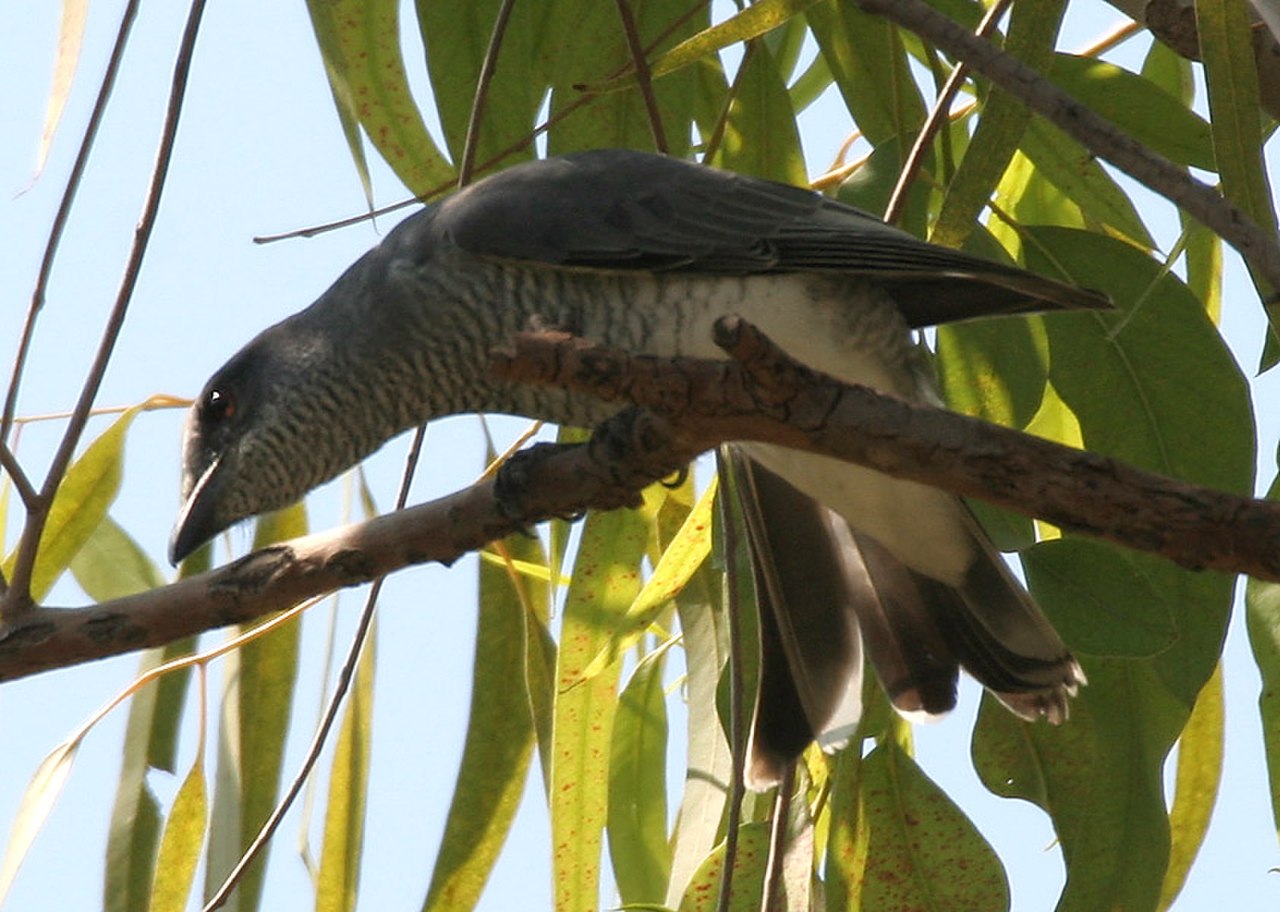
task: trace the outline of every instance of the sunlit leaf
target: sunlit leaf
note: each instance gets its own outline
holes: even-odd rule
[[[455,787],[423,910],[473,909],[507,836],[526,783],[534,739],[530,695],[511,671],[526,665],[528,619],[546,611],[548,584],[531,577],[513,574],[504,566],[484,562],[480,567],[476,651],[472,678],[470,715]],[[517,534],[504,539],[501,547],[513,558],[523,558],[523,563],[545,565],[545,556],[539,539]]]
[[[566,602],[556,672],[557,683],[550,788],[553,855],[553,890],[557,912],[572,912],[597,906],[603,829],[606,821],[609,746],[616,709],[616,690],[620,663],[588,679],[581,676],[586,663],[596,656],[612,634],[614,623],[640,590],[639,564],[649,535],[645,517],[633,510],[589,514],[585,525]]]
[[[769,854],[769,825],[765,823],[747,823],[739,829],[733,862],[733,877],[726,912],[757,912],[761,907],[761,897]],[[722,908],[718,902],[721,881],[724,873],[726,850],[722,842],[704,861],[692,878],[678,908],[679,912],[711,912]]]
[[[711,549],[712,519],[717,485],[713,481],[707,488],[674,537],[664,550],[654,570],[620,622],[624,632],[609,644],[608,648],[587,665],[583,676],[590,676],[600,671],[635,644],[666,605],[679,594],[702,565]]]
[[[818,0],[758,0],[722,22],[704,29],[660,56],[651,63],[651,74],[654,79],[674,72],[713,54],[726,47],[755,38],[783,25]],[[596,85],[586,86],[589,91],[612,91],[635,83],[635,75],[630,74]]]
[[[973,227],[1005,170],[1031,119],[1031,114],[1022,102],[998,89],[992,89],[983,104],[969,150],[981,150],[981,154],[967,154],[961,161],[948,189],[930,239],[945,246],[959,246]],[[1046,0],[1034,5],[1014,4],[1010,16],[1005,49],[1033,68],[1042,70],[1049,63],[1065,6],[1064,0]]]
[[[307,6],[339,109],[345,109],[361,125],[372,143],[410,192],[421,195],[452,183],[456,175],[428,133],[421,114],[411,94],[400,49],[399,4],[391,0],[308,0]]]
[[[355,912],[363,852],[372,736],[373,694],[376,654],[376,625],[372,625],[361,654],[334,750],[323,828],[324,838],[316,884],[315,909],[319,912]]]
[[[1171,845],[1169,866],[1164,876],[1159,909],[1167,909],[1181,890],[1193,863],[1203,843],[1215,805],[1222,774],[1224,749],[1224,703],[1222,667],[1220,663],[1201,692],[1179,740],[1175,789],[1170,813]]]
[[[31,581],[31,596],[38,602],[43,598],[107,514],[108,509],[118,493],[122,476],[122,464],[126,434],[141,407],[133,407],[126,411],[71,464],[55,496],[41,539]],[[11,577],[17,552],[6,557],[3,568],[6,577]]]
[[[202,747],[194,764],[178,790],[161,838],[155,871],[156,875],[149,910],[153,912],[183,912],[187,906],[207,826],[208,811]]]

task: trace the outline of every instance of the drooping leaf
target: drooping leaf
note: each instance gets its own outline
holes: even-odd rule
[[[162,586],[164,579],[159,568],[141,548],[110,516],[105,516],[69,565],[80,587],[95,601],[103,602]]]
[[[67,100],[70,94],[74,75],[80,56],[88,10],[88,0],[63,0],[62,11],[53,77],[46,114],[38,151],[35,171],[37,178],[43,171]]]
[[[1175,790],[1170,815],[1171,845],[1169,866],[1164,875],[1159,907],[1162,911],[1171,905],[1182,888],[1205,837],[1215,804],[1222,775],[1224,748],[1224,704],[1222,667],[1221,662],[1201,692],[1179,739]]]
[[[710,163],[730,170],[799,185],[807,185],[807,172],[789,95],[766,46],[759,41],[749,46],[734,84],[735,92],[730,104],[720,145]]]
[[[545,614],[549,588],[546,582],[512,574],[507,567],[486,563],[480,565],[479,608],[470,715],[456,784],[423,910],[473,909],[504,843],[526,784],[534,738],[530,693],[522,686],[513,686],[512,670],[526,665],[526,656],[537,658],[536,645],[525,641],[535,635],[527,626]],[[540,540],[517,534],[503,540],[501,549],[511,557],[546,565]]]
[[[155,871],[155,879],[150,899],[149,912],[183,912],[187,907],[208,823],[208,810],[202,745],[190,770],[178,790],[160,841]]]
[[[635,510],[588,514],[564,610],[557,664],[550,795],[553,856],[553,890],[557,912],[572,912],[597,906],[603,829],[606,821],[609,746],[615,712],[619,662],[593,677],[583,679],[584,666],[600,652],[614,632],[614,623],[640,590],[639,564],[648,538],[647,519]]]
[[[992,89],[983,102],[979,119],[967,153],[961,161],[949,186],[930,239],[945,246],[959,246],[972,229],[1011,159],[1031,119],[1031,114],[1022,102],[998,89]],[[1046,69],[1050,61],[1065,6],[1064,0],[1047,0],[1034,5],[1014,5],[1011,11],[1004,49],[1037,70]]]
[[[190,681],[190,669],[181,669],[168,674],[142,688],[131,700],[125,734],[122,764],[110,821],[103,891],[103,906],[106,912],[125,912],[144,907],[151,892],[160,835],[160,807],[147,782],[150,770],[175,771],[178,736],[184,702]],[[192,651],[195,640],[188,638],[143,653],[139,667],[141,674]]]
[[[761,897],[769,855],[769,824],[752,822],[739,828],[733,863],[733,879],[725,912],[754,912],[761,908]],[[718,902],[726,857],[726,846],[722,842],[704,861],[692,878],[678,906],[678,912],[717,912],[721,907]]]
[[[301,626],[300,617],[248,643],[226,657],[222,727],[223,742],[218,758],[205,880],[205,900],[209,898],[252,841],[276,804],[279,789],[284,749],[295,694]],[[254,549],[306,533],[306,511],[301,503],[259,518],[254,541]],[[258,907],[269,846],[239,882],[226,908],[252,910]]]
[[[42,761],[24,792],[18,806],[0,867],[0,904],[8,893],[32,843],[56,802],[69,775],[81,743],[78,739],[60,744]]]
[[[371,750],[377,629],[375,624],[370,626],[360,658],[335,745],[323,826],[324,837],[316,883],[315,912],[355,912],[362,865]]]
[[[859,879],[842,884],[852,908],[882,909],[897,908],[946,909],[1000,912],[1009,908],[1008,882],[998,858],[969,820],[893,740],[886,740],[861,761],[856,777],[848,782],[858,787],[856,805],[843,805],[854,817],[849,840],[841,846],[846,855],[862,863],[853,867]]]
[[[663,675],[666,647],[659,647],[643,658],[620,695],[611,743],[607,831],[613,876],[623,903],[661,903],[665,898],[671,867],[671,848],[667,838],[666,772],[667,722]]]
[[[925,107],[911,73],[896,27],[880,17],[863,12],[851,3],[824,0],[807,8],[806,16],[814,37],[848,109],[860,131],[875,146],[894,138],[905,144],[919,128],[925,117]]]
[[[409,87],[400,47],[399,3],[389,0],[308,0],[307,7],[339,108],[346,108],[405,186],[417,196],[451,184],[456,176],[430,136]]]
[[[44,597],[106,515],[119,490],[122,476],[122,463],[126,434],[141,407],[135,406],[122,413],[70,466],[55,495],[41,539],[32,574],[30,590],[32,598],[39,603]],[[6,578],[11,578],[17,550],[5,559],[3,570]]]

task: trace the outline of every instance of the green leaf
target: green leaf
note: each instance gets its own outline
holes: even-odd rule
[[[180,669],[144,686],[132,697],[125,733],[122,766],[111,816],[108,836],[102,906],[108,912],[126,912],[145,907],[151,892],[160,835],[160,806],[146,781],[151,770],[175,771],[178,735],[191,674],[190,669]],[[182,655],[189,654],[195,645],[195,638],[186,638],[161,648],[144,651],[139,666],[139,675]]]
[[[925,107],[911,73],[896,27],[880,17],[864,13],[852,3],[824,0],[807,8],[806,15],[813,35],[850,113],[866,138],[875,146],[894,138],[903,143],[920,128],[925,116]]]
[[[605,513],[590,513],[586,521],[565,606],[557,664],[550,795],[555,909],[568,912],[597,907],[602,833],[606,820],[609,747],[616,708],[616,688],[620,668],[618,663],[592,677],[583,679],[583,668],[607,644],[617,619],[640,591],[639,565],[649,535],[645,516],[630,510],[617,510]]]
[[[1206,834],[1221,780],[1224,749],[1224,702],[1221,661],[1199,696],[1179,740],[1175,791],[1170,815],[1171,845],[1169,866],[1164,875],[1159,909],[1167,909],[1181,890]]]
[[[977,219],[1011,160],[1031,119],[1030,111],[1018,100],[999,89],[992,89],[982,106],[981,114],[966,155],[961,160],[946,195],[931,237],[934,242],[945,246],[958,247],[977,223]],[[1046,0],[1033,5],[1016,3],[1011,12],[1005,50],[1037,70],[1044,70],[1050,62],[1065,6],[1064,0]]]
[[[1163,761],[1187,718],[1188,707],[1172,697],[1151,660],[1085,659],[1089,683],[1072,702],[1070,723],[1058,726],[1020,721],[988,694],[983,699],[973,743],[974,763],[985,785],[997,794],[1034,801],[1052,815],[1067,867],[1067,885],[1057,908],[1062,912],[1108,909],[1154,909],[1169,858],[1170,835],[1163,790]]]
[[[808,182],[800,139],[789,95],[766,46],[761,42],[753,42],[748,48],[735,83],[735,92],[729,107],[722,140],[710,163],[730,170],[803,186]]]
[[[1094,655],[1133,657],[1152,656],[1170,647],[1179,635],[1164,593],[1161,589],[1161,577],[1168,571],[1168,563],[1161,558],[1123,551],[1092,541],[1070,536],[1059,540],[1040,542],[1021,555],[1029,583],[1037,594],[1039,603],[1074,650]]]
[[[1130,199],[1090,152],[1054,126],[1037,117],[1030,122],[1023,136],[1020,148],[1042,174],[1078,206],[1088,220],[1108,227],[1146,249],[1154,249],[1155,243]]]
[[[376,649],[376,625],[371,625],[361,653],[334,749],[323,828],[324,836],[316,887],[316,912],[355,912],[363,850],[371,748]]]
[[[377,150],[407,188],[416,195],[423,195],[455,181],[456,175],[431,138],[409,88],[400,48],[399,5],[395,0],[308,0],[307,7],[338,106],[358,121]]]
[[[203,745],[191,769],[178,790],[161,838],[155,870],[156,874],[149,908],[150,912],[183,912],[187,906],[208,821]]]
[[[630,64],[631,56],[615,4],[590,0],[561,0],[553,6],[543,34],[549,37],[540,49],[553,63],[551,111],[553,119],[581,100],[583,86],[598,84]],[[556,123],[548,133],[549,154],[608,147],[655,149],[655,139],[644,98],[636,87],[595,97],[586,107]],[[653,82],[652,86],[670,154],[683,158],[690,148],[693,113],[700,78],[696,68],[689,67]],[[684,20],[691,6],[683,0],[649,0],[631,7],[641,45],[657,53],[704,28],[709,14],[706,7]],[[681,24],[668,35],[668,30],[676,21]]]
[[[1092,58],[1059,53],[1054,56],[1049,72],[1050,79],[1083,104],[1121,128],[1132,137],[1175,163],[1211,171],[1215,169],[1213,142],[1210,125],[1167,89],[1148,79],[1109,63]],[[1171,72],[1165,79],[1176,78]]]
[[[160,570],[135,541],[107,515],[101,522],[72,560],[69,566],[81,588],[96,602],[103,602],[159,587],[165,582]]]
[[[127,410],[72,463],[56,493],[41,538],[30,586],[31,596],[37,602],[41,601],[105,517],[119,490],[126,432],[141,408],[136,406]],[[6,578],[11,578],[17,550],[5,559],[3,570]]]
[[[1258,710],[1261,718],[1264,750],[1266,756],[1271,804],[1276,831],[1280,835],[1280,583],[1268,582],[1250,578],[1245,589],[1246,622],[1251,649],[1261,677],[1261,689],[1258,699]],[[1274,501],[1280,498],[1280,476],[1273,482],[1267,498]]]
[[[666,904],[672,907],[678,904],[692,876],[719,838],[733,772],[729,745],[721,728],[716,710],[716,689],[729,653],[728,619],[718,583],[719,572],[705,562],[692,583],[676,600],[687,670],[685,688],[688,711],[687,724],[686,773],[672,843],[672,862]]]
[[[837,806],[854,818],[848,823],[833,819],[832,828],[846,831],[838,842],[844,856],[854,862],[845,869],[853,876],[840,885],[852,908],[878,909],[901,908],[924,909],[1007,910],[1009,902],[1008,881],[996,855],[967,818],[896,743],[887,739],[862,760],[855,776],[839,778],[842,787],[857,787],[856,802],[844,795]]]
[[[785,24],[817,0],[758,0],[717,25],[705,28],[664,53],[651,63],[651,77],[656,79],[700,61],[731,45],[758,37]],[[635,84],[635,75],[629,74],[586,88],[590,91],[606,92]]]
[[[472,0],[463,4],[452,0],[416,0],[416,11],[436,108],[453,161],[461,162],[479,77],[501,0]],[[475,162],[481,164],[532,134],[535,118],[550,83],[550,63],[538,53],[546,37],[542,32],[544,10],[541,4],[516,3],[511,11],[479,123]],[[533,147],[532,142],[504,161],[504,166],[533,156]]]
[[[761,898],[769,857],[770,826],[766,823],[748,823],[739,828],[733,865],[733,879],[726,912],[757,912],[761,907]],[[719,912],[718,898],[725,862],[725,844],[721,843],[705,860],[693,877],[678,907],[679,912]]]
[[[614,878],[623,904],[660,903],[664,900],[671,869],[671,849],[667,838],[666,773],[667,725],[663,672],[667,644],[644,656],[620,696],[611,742],[607,829]]]
[[[702,565],[711,550],[713,511],[717,486],[713,479],[663,552],[650,576],[620,622],[622,632],[584,669],[584,676],[589,677],[616,661],[619,656],[636,644],[664,608],[682,591]]]
[[[526,666],[526,655],[537,658],[536,646],[525,642],[536,634],[526,628],[545,612],[550,590],[546,582],[512,574],[507,567],[486,563],[480,564],[479,607],[470,714],[457,780],[423,912],[473,908],[504,844],[527,780],[534,736],[529,690],[512,682],[512,669]],[[540,540],[519,534],[504,539],[501,546],[511,557],[546,565]]]
[[[298,666],[298,650],[301,627],[300,617],[246,644],[226,657],[222,730],[229,743],[219,751],[205,882],[206,901],[238,860],[274,808],[278,796],[284,748],[292,712]],[[254,549],[306,533],[306,513],[301,503],[259,518],[254,541]],[[257,909],[269,847],[239,882],[228,904],[228,909]]]

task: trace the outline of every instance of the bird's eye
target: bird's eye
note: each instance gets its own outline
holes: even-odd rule
[[[203,398],[200,409],[202,419],[208,422],[219,423],[226,419],[233,417],[236,411],[235,396],[228,391],[215,388],[208,391]]]

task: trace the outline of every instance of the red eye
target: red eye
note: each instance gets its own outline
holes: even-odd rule
[[[235,398],[230,392],[213,388],[206,393],[201,403],[201,417],[208,422],[219,422],[234,416],[236,409]]]

